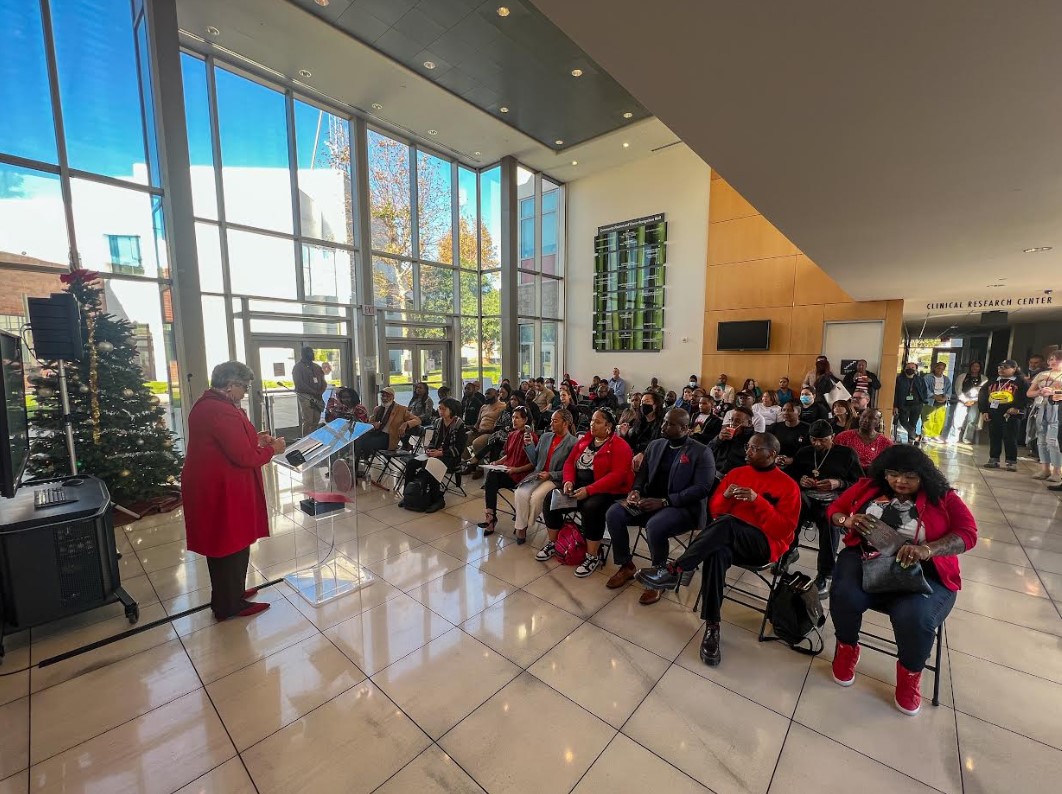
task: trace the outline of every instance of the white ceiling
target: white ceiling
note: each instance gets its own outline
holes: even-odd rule
[[[179,24],[191,46],[222,48],[299,84],[320,97],[378,119],[382,124],[474,166],[489,165],[507,154],[559,180],[567,181],[647,155],[651,150],[677,141],[676,136],[655,118],[633,123],[621,130],[557,153],[286,0],[178,0]],[[206,33],[210,25],[221,32],[217,36]],[[307,79],[298,75],[304,68],[313,75]],[[372,110],[373,103],[382,105],[382,110]]]
[[[1062,292],[1062,6],[1057,0],[896,0],[876,3],[827,0],[764,3],[727,0],[656,0],[649,10],[642,0],[534,0],[536,6],[857,299],[905,298],[909,318],[931,315],[978,317],[982,308],[926,310],[927,302],[1041,295],[1046,288]],[[1013,320],[1047,318],[1060,310],[1023,308],[1009,307]],[[1022,248],[1054,246],[1049,253],[1023,254]]]

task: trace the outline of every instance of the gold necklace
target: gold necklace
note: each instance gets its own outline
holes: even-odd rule
[[[832,449],[832,445],[824,455],[821,462],[818,459],[817,454],[813,451],[813,456],[814,468],[812,471],[813,477],[817,479],[820,474],[820,468],[825,462]]]

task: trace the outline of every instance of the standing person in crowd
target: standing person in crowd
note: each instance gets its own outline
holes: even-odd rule
[[[768,428],[768,432],[778,440],[780,449],[776,462],[778,466],[785,467],[789,466],[797,452],[807,444],[811,425],[800,420],[800,410],[799,403],[790,401],[782,407],[782,421],[774,424]]]
[[[918,374],[918,364],[914,361],[908,361],[905,365],[903,371],[897,375],[894,396],[893,418],[905,430],[908,443],[919,444],[921,439],[917,432],[922,406],[928,402],[928,396],[925,379]]]
[[[409,417],[407,408],[397,403],[395,399],[395,390],[388,385],[379,391],[380,403],[374,410],[370,418],[371,429],[357,438],[354,443],[354,452],[355,462],[369,459],[376,451],[385,450],[393,451],[397,449],[403,426]]]
[[[650,393],[657,394],[662,400],[666,393],[664,388],[659,383],[657,377],[652,377],[649,385],[642,393]]]
[[[479,392],[476,382],[471,381],[465,384],[462,399],[462,415],[463,421],[468,428],[476,428],[479,418],[480,409],[485,403],[485,396]]]
[[[941,435],[943,431],[946,419],[948,402],[952,391],[952,384],[950,378],[945,374],[947,366],[945,361],[937,361],[932,366],[931,373],[924,376],[927,397],[926,404],[922,407],[921,414],[924,440],[934,443],[943,442]]]
[[[834,402],[831,408],[832,417],[830,421],[835,434],[842,432],[849,429],[854,426],[855,422],[854,413],[850,401],[842,399]]]
[[[778,388],[776,391],[777,400],[780,407],[784,406],[788,403],[797,399],[790,387],[790,380],[787,376],[783,376],[778,379]]]
[[[832,525],[847,533],[836,563],[829,608],[838,641],[832,665],[833,680],[843,687],[855,682],[855,673],[860,654],[859,637],[863,614],[869,609],[886,612],[891,619],[897,650],[895,706],[910,717],[918,713],[921,703],[921,674],[933,646],[936,631],[950,613],[961,585],[957,556],[973,548],[977,541],[977,525],[968,507],[925,453],[909,446],[895,446],[884,451],[873,463],[868,476],[840,496],[830,507],[827,514]],[[864,591],[863,551],[880,524],[898,533],[903,542],[896,554],[896,562],[906,568],[918,563],[930,590],[930,594],[873,592]]]
[[[755,402],[758,402],[763,393],[756,380],[752,378],[747,378],[742,386],[741,391],[751,394]]]
[[[824,400],[818,399],[815,390],[811,387],[804,386],[801,390],[799,397],[800,411],[800,420],[810,425],[811,422],[821,419],[828,419],[830,414],[829,409]]]
[[[592,575],[604,562],[598,554],[605,528],[605,517],[612,504],[629,492],[633,479],[631,447],[616,432],[616,419],[609,411],[602,409],[594,412],[590,425],[590,432],[576,443],[564,466],[562,487],[553,491],[575,499],[582,519],[581,531],[587,542],[586,558],[574,571],[576,577],[582,578]],[[537,560],[544,562],[552,558],[555,551],[555,542],[568,511],[552,509],[552,495],[546,505],[543,516],[548,532],[548,541],[536,555]]]
[[[980,417],[978,406],[978,395],[981,388],[987,380],[982,371],[982,362],[974,361],[969,364],[966,373],[955,389],[957,401],[953,415],[952,426],[955,430],[957,443],[967,445],[972,444],[978,429]]]
[[[269,536],[269,516],[261,469],[287,448],[283,438],[274,439],[267,433],[257,433],[240,406],[254,377],[252,370],[240,361],[228,361],[213,368],[209,389],[196,401],[188,417],[188,445],[181,480],[188,550],[206,556],[211,588],[211,607],[216,620],[222,621],[235,616],[248,617],[270,608],[268,603],[251,603],[252,591],[245,591],[250,546],[258,540]]]
[[[988,425],[990,443],[989,460],[983,468],[1000,469],[1000,453],[1004,450],[1006,457],[1006,471],[1017,471],[1017,451],[1018,437],[1025,424],[1023,416],[1028,400],[1028,384],[1020,375],[1016,361],[1008,359],[998,365],[998,378],[984,384],[979,393],[978,406]]]
[[[1037,447],[1042,470],[1032,479],[1045,480],[1053,484],[1059,484],[1062,465],[1062,454],[1059,447],[1059,404],[1062,399],[1062,350],[1057,350],[1048,355],[1048,368],[1034,377],[1026,395],[1033,401],[1031,411],[1037,435]]]
[[[434,419],[435,408],[434,403],[430,397],[428,385],[422,382],[415,383],[408,407],[409,416],[400,429],[404,441],[408,441],[412,436],[421,435],[424,427],[430,426]]]
[[[716,438],[710,441],[709,447],[712,451],[716,464],[716,478],[721,479],[733,469],[743,465],[746,461],[746,449],[753,435],[751,410],[741,407],[732,412],[730,423],[725,423]]]
[[[870,406],[871,402],[870,396],[865,392],[855,392],[852,396],[850,403],[855,420],[858,421],[858,417]]]
[[[837,548],[841,533],[839,528],[831,527],[826,517],[827,508],[845,490],[862,478],[863,470],[854,450],[846,446],[835,444],[832,425],[827,421],[818,419],[810,428],[810,445],[800,450],[786,471],[797,483],[801,490],[801,506],[800,524],[810,520],[818,530],[819,547],[816,583],[820,599],[827,597],[832,576]]]
[[[360,401],[357,391],[347,387],[342,387],[335,390],[326,405],[325,416],[326,423],[338,418],[359,422],[368,423],[369,419],[366,408]]]
[[[310,347],[302,347],[301,360],[294,365],[292,373],[297,402],[301,434],[305,436],[313,432],[319,425],[322,412],[325,407],[323,396],[327,386],[324,371],[314,360],[314,350]]]
[[[693,400],[693,389],[687,386],[682,389],[682,393],[680,398],[676,400],[674,407],[685,410],[691,415],[696,412],[697,407]]]
[[[612,369],[612,376],[608,382],[608,386],[617,399],[620,405],[627,403],[627,383],[622,377],[618,368]]]
[[[807,373],[802,384],[803,388],[810,388],[816,396],[816,400],[825,401],[829,393],[840,380],[833,373],[828,358],[824,356],[818,356],[815,362],[815,368]]]
[[[640,570],[635,578],[647,588],[663,590],[689,584],[697,567],[703,563],[703,581],[702,618],[707,622],[700,650],[700,658],[706,665],[715,666],[721,662],[720,639],[721,610],[727,571],[732,564],[761,565],[778,561],[790,546],[795,534],[800,506],[798,485],[775,466],[778,449],[777,439],[769,434],[758,434],[752,437],[747,450],[747,465],[736,468],[725,476],[711,499],[710,512],[714,518],[675,562]]]
[[[1035,426],[1034,418],[1031,413],[1027,416],[1026,427],[1018,443],[1028,447],[1029,456],[1034,460],[1039,461],[1038,436]],[[1045,358],[1039,354],[1032,354],[1027,360],[1026,378],[1030,383],[1038,375],[1047,369]],[[1018,375],[1022,374],[1019,369]]]
[[[432,438],[425,446],[425,457],[439,459],[451,472],[459,465],[466,446],[466,429],[461,418],[461,404],[456,399],[448,398],[439,403],[439,418],[434,421]],[[407,480],[412,480],[426,465],[426,461],[414,456],[406,465],[405,476]],[[434,512],[442,505],[440,492],[439,499],[429,512]],[[399,502],[398,506],[402,507],[403,503]]]
[[[842,380],[843,385],[853,397],[858,393],[866,393],[872,404],[876,402],[875,396],[882,385],[875,373],[868,371],[866,360],[861,359],[856,362],[855,368],[846,374]]]
[[[717,436],[722,427],[722,420],[712,412],[713,401],[708,397],[703,395],[699,398],[697,411],[692,416],[690,433],[693,438],[703,444],[708,444]]]
[[[722,373],[719,377],[718,381],[716,385],[721,391],[721,395],[718,399],[726,403],[733,404],[736,396],[736,391],[734,387],[728,384],[728,374]]]
[[[848,447],[854,450],[864,471],[868,470],[874,459],[882,452],[893,445],[892,440],[881,432],[882,420],[882,414],[878,409],[868,408],[859,416],[857,429],[850,429],[836,435],[834,440],[834,444]]]
[[[550,430],[544,433],[536,446],[526,446],[525,451],[534,468],[514,491],[514,527],[517,545],[521,545],[526,542],[528,528],[542,513],[544,500],[562,481],[563,467],[576,442],[574,419],[568,410],[558,409],[551,417]]]
[[[752,407],[755,416],[760,416],[763,420],[765,429],[771,425],[781,421],[781,408],[778,404],[775,390],[768,390],[763,392],[759,400]]]
[[[479,525],[484,531],[484,536],[493,535],[497,525],[497,510],[498,492],[502,489],[515,490],[524,477],[534,467],[529,458],[526,450],[537,444],[538,438],[530,424],[530,414],[525,407],[521,406],[514,409],[512,413],[512,428],[506,437],[503,456],[497,463],[506,469],[493,469],[487,473],[483,487],[485,502],[485,520]]]
[[[667,562],[670,538],[702,529],[707,520],[706,501],[715,480],[714,460],[710,451],[689,436],[689,416],[683,409],[672,409],[665,414],[660,438],[650,443],[645,455],[645,461],[636,474],[632,489],[625,499],[612,505],[605,516],[612,543],[614,561],[619,567],[606,584],[609,589],[625,586],[636,574],[631,551],[629,526],[644,527],[653,565],[660,566]],[[660,590],[646,589],[640,598],[640,604],[647,605],[655,603],[662,597]]]
[[[742,391],[737,393],[735,408],[743,408],[747,409],[752,418],[752,428],[754,432],[765,432],[766,428],[766,421],[764,416],[755,411],[756,403],[752,394],[748,392]],[[724,426],[732,419],[733,413],[733,409],[723,416]]]
[[[639,413],[632,424],[619,426],[619,433],[630,446],[634,457],[633,464],[636,470],[641,464],[646,449],[651,441],[659,437],[663,418],[662,401],[661,396],[654,392],[644,392],[641,397]]]
[[[710,390],[710,396],[713,401],[713,413],[721,419],[731,411],[735,407],[733,401],[729,401],[725,400],[726,392],[721,386],[717,385]]]

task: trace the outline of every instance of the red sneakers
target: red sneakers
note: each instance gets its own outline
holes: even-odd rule
[[[919,714],[921,703],[921,694],[920,690],[921,672],[912,672],[906,669],[897,660],[896,671],[895,705],[902,713],[912,716]]]
[[[237,613],[237,616],[242,617],[250,617],[260,613],[270,608],[270,603],[254,603]]]
[[[836,645],[835,654],[832,665],[832,672],[834,681],[841,686],[851,686],[855,680],[855,671],[860,655],[860,646],[856,644],[848,644],[838,641]]]

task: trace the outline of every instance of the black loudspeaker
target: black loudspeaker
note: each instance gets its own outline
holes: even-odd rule
[[[48,298],[28,298],[29,315],[34,347],[34,355],[41,360],[63,360],[68,361],[79,360],[83,354],[80,313],[76,299],[70,292],[54,293]]]

